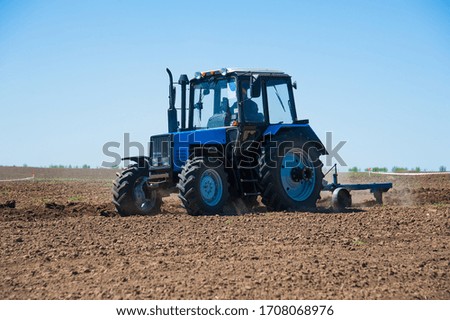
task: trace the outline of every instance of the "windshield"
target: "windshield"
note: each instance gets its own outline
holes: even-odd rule
[[[266,82],[267,90],[268,108],[269,106],[270,123],[274,124],[281,123],[292,123],[291,108],[291,104],[287,82],[287,79],[271,79]]]
[[[236,83],[234,78],[219,80],[213,79],[194,85],[194,128],[211,128],[229,126],[232,121],[237,119],[237,108],[233,108],[236,104]]]

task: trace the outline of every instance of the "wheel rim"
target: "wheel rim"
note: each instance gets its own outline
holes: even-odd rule
[[[154,190],[150,192],[150,198],[148,198],[148,196],[144,189],[144,185],[145,185],[148,179],[147,177],[142,177],[137,180],[134,187],[133,193],[136,206],[142,210],[143,211],[152,210],[156,203],[156,191]]]
[[[214,206],[218,204],[222,197],[223,189],[222,180],[219,174],[215,170],[211,169],[207,169],[202,173],[200,180],[200,193],[203,200],[206,204],[210,206]]]
[[[314,167],[312,162],[303,150],[299,149],[290,149],[284,156],[281,162],[281,166],[280,170],[281,174],[281,182],[284,190],[290,198],[296,201],[305,201],[312,193],[315,187],[315,183],[316,179]]]

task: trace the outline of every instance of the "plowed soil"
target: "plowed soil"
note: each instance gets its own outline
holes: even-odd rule
[[[164,199],[162,213],[156,216],[123,218],[116,215],[110,201],[111,180],[115,177],[113,170],[81,169],[44,169],[0,167],[0,180],[36,176],[32,181],[0,182],[1,274],[0,299],[450,299],[450,175],[410,177],[368,176],[364,174],[344,175],[342,182],[394,181],[394,188],[386,194],[384,205],[376,205],[368,192],[353,193],[354,207],[346,212],[334,213],[329,209],[329,194],[324,193],[317,212],[268,212],[262,207],[252,212],[224,216],[192,217],[185,214],[175,194]]]

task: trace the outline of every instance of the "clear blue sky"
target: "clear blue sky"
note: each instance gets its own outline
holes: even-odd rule
[[[187,73],[191,78],[195,71],[231,66],[281,69],[292,75],[299,85],[296,95],[298,114],[308,119],[320,137],[324,138],[327,131],[333,132],[335,142],[347,140],[340,153],[349,166],[367,167],[374,166],[415,166],[436,171],[441,164],[450,169],[450,1],[224,1],[16,1],[0,0],[0,108],[1,114],[0,165],[46,166],[53,164],[100,166],[101,162],[111,160],[103,155],[101,146],[108,141],[123,142],[124,131],[130,133],[131,139],[145,143],[150,135],[166,132],[167,86],[165,67],[170,67],[178,80],[179,73]]]

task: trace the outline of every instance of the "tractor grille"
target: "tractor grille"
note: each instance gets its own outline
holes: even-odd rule
[[[151,144],[151,165],[154,167],[170,167],[171,163],[171,135],[160,135],[158,136],[154,136],[150,138]]]

